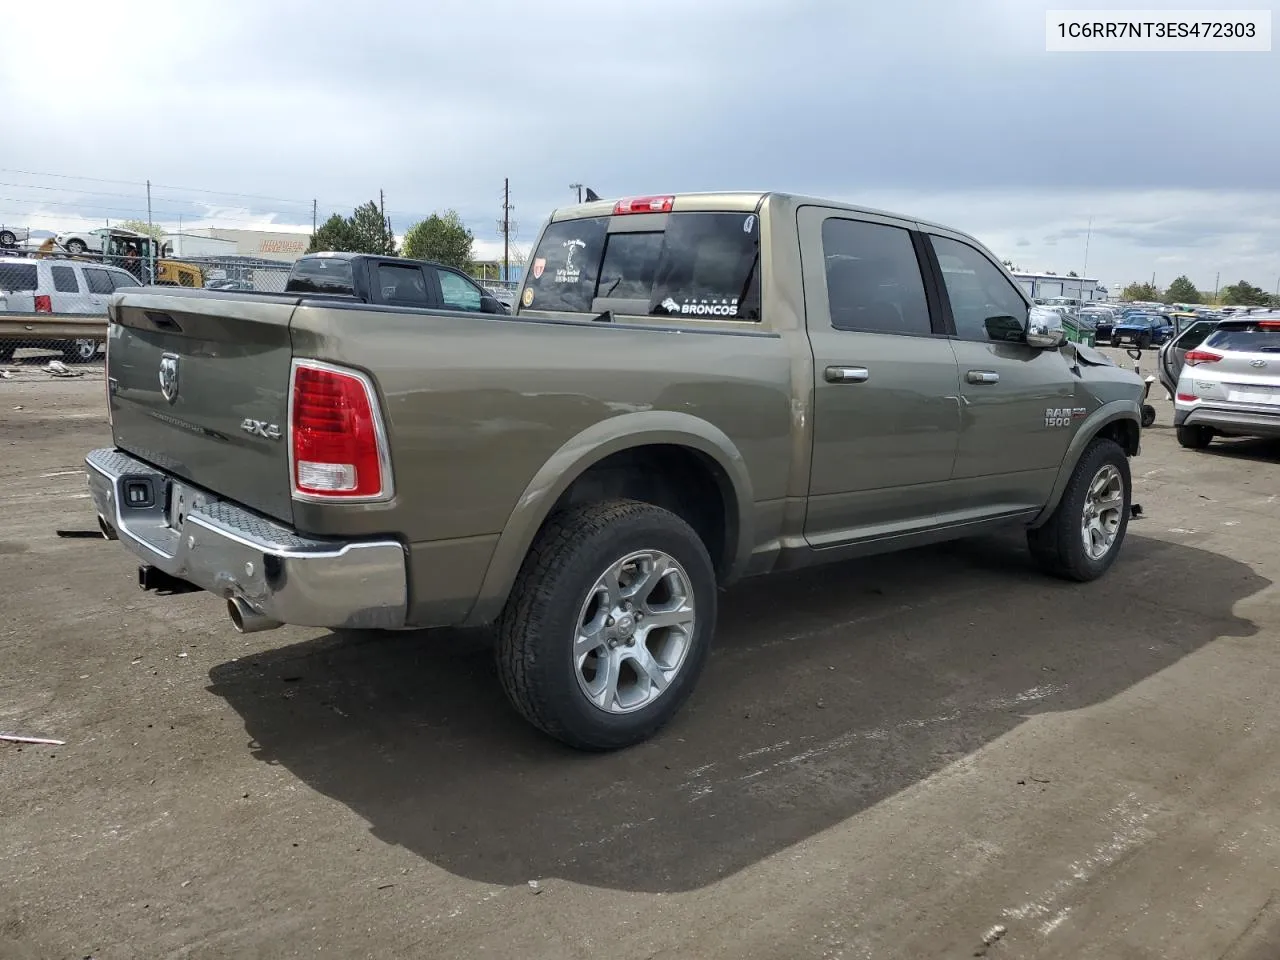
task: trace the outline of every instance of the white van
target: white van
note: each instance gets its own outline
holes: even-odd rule
[[[72,260],[13,257],[0,257],[0,312],[32,314],[88,314],[106,316],[109,298],[117,289],[142,286],[133,275],[121,268]],[[17,341],[0,341],[0,363],[12,360],[15,349],[27,347],[60,351],[69,362],[89,362],[97,356],[101,341],[92,339],[60,340],[33,339]]]

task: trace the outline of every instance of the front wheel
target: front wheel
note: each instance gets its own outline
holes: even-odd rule
[[[11,248],[16,246],[17,242],[16,234],[8,230],[0,230],[0,247],[6,247]]]
[[[1044,571],[1059,578],[1083,582],[1100,578],[1116,559],[1127,530],[1131,499],[1131,480],[1128,460],[1122,448],[1111,439],[1097,438],[1087,447],[1073,471],[1057,508],[1042,526],[1028,531],[1028,544],[1034,559]]]
[[[1156,411],[1153,405],[1147,404],[1143,404],[1141,410],[1141,427],[1146,428],[1150,427],[1155,423],[1156,417]]]
[[[550,518],[529,552],[498,623],[498,671],[507,696],[523,717],[547,734],[579,749],[608,750],[633,745],[650,737],[676,714],[693,689],[705,661],[716,621],[717,584],[707,548],[689,525],[675,514],[647,503],[619,500],[580,506]]]
[[[1213,439],[1213,430],[1206,426],[1193,424],[1178,426],[1176,430],[1177,440],[1183,448],[1198,450],[1207,448]]]

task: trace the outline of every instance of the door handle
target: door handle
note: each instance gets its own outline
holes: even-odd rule
[[[994,384],[999,382],[999,374],[993,371],[977,370],[969,370],[966,376],[967,382],[973,384]]]
[[[860,383],[869,380],[869,371],[863,367],[837,366],[828,366],[825,371],[825,379],[831,383]]]

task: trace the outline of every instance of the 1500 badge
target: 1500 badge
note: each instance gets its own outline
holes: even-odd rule
[[[1075,420],[1084,418],[1087,414],[1087,408],[1046,408],[1044,424],[1047,427],[1070,427]]]
[[[241,429],[251,435],[274,440],[281,438],[281,431],[278,425],[250,418],[245,418],[240,425]]]

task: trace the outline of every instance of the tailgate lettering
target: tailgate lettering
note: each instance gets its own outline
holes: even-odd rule
[[[277,425],[246,417],[241,424],[241,429],[251,435],[276,440],[281,437],[281,428]]]

